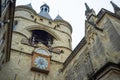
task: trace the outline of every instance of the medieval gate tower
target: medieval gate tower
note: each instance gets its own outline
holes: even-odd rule
[[[11,58],[9,62],[3,66],[1,72],[0,76],[1,80],[64,80],[62,77],[61,70],[63,66],[63,64],[66,59],[70,54],[72,52],[71,47],[71,43],[72,39],[71,38],[72,28],[70,24],[62,19],[59,15],[53,20],[52,19],[49,14],[49,12],[50,10],[48,5],[47,4],[43,4],[40,8],[40,12],[38,15],[36,12],[32,7],[31,4],[27,4],[29,5],[25,5],[17,6],[15,12],[14,24],[12,40],[11,54]]]
[[[75,48],[76,49],[72,50],[71,43],[72,39],[71,38],[72,28],[70,24],[64,20],[59,15],[54,19],[51,18],[49,14],[50,9],[48,5],[47,4],[43,4],[40,8],[40,13],[36,13],[36,11],[32,8],[31,4],[18,6],[16,7],[15,12],[13,31],[12,38],[11,50],[9,51],[10,47],[6,47],[6,46],[10,46],[10,44],[5,43],[4,46],[3,52],[5,51],[4,49],[6,48],[6,52],[10,52],[11,53],[9,62],[9,53],[2,53],[1,54],[5,55],[0,58],[0,63],[2,63],[2,65],[0,65],[0,80],[120,80],[120,25],[120,8],[116,4],[111,1],[110,3],[111,3],[114,9],[114,12],[109,11],[103,8],[100,11],[96,16],[94,9],[89,8],[89,6],[85,2],[86,9],[85,13],[86,17],[85,24],[85,35]],[[10,27],[6,25],[5,24],[4,28],[9,31]],[[8,35],[8,41],[6,37],[7,41],[11,42],[10,40],[10,36]],[[4,63],[4,60],[8,60],[8,62]],[[8,0],[3,0],[6,1],[10,1]],[[8,17],[9,18],[7,14],[6,17]],[[10,11],[8,10],[9,13],[12,9]],[[11,16],[11,14],[8,15]],[[4,36],[3,39],[4,41]],[[2,52],[2,47],[1,50]]]

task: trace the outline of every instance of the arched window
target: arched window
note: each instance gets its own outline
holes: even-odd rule
[[[45,12],[47,12],[47,8],[45,8]]]
[[[32,36],[31,41],[33,45],[36,44],[40,43],[39,42],[47,46],[51,46],[52,43],[53,45],[53,36],[48,33],[48,32],[41,30],[33,30],[32,32]]]

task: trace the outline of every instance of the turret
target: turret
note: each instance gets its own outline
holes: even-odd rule
[[[52,19],[50,15],[49,14],[49,10],[50,12],[49,6],[47,4],[43,4],[40,8],[40,12],[39,15],[48,19]]]

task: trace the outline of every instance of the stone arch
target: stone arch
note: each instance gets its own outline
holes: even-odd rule
[[[60,40],[60,37],[52,31],[52,27],[51,29],[48,27],[43,26],[39,25],[31,25],[33,26],[29,26],[25,29],[29,31],[36,30],[41,30],[45,31],[51,35],[57,40]]]

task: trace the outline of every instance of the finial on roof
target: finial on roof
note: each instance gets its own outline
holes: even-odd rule
[[[111,1],[109,2],[111,3],[113,7],[115,12],[120,11],[120,7],[119,7],[114,3]]]

